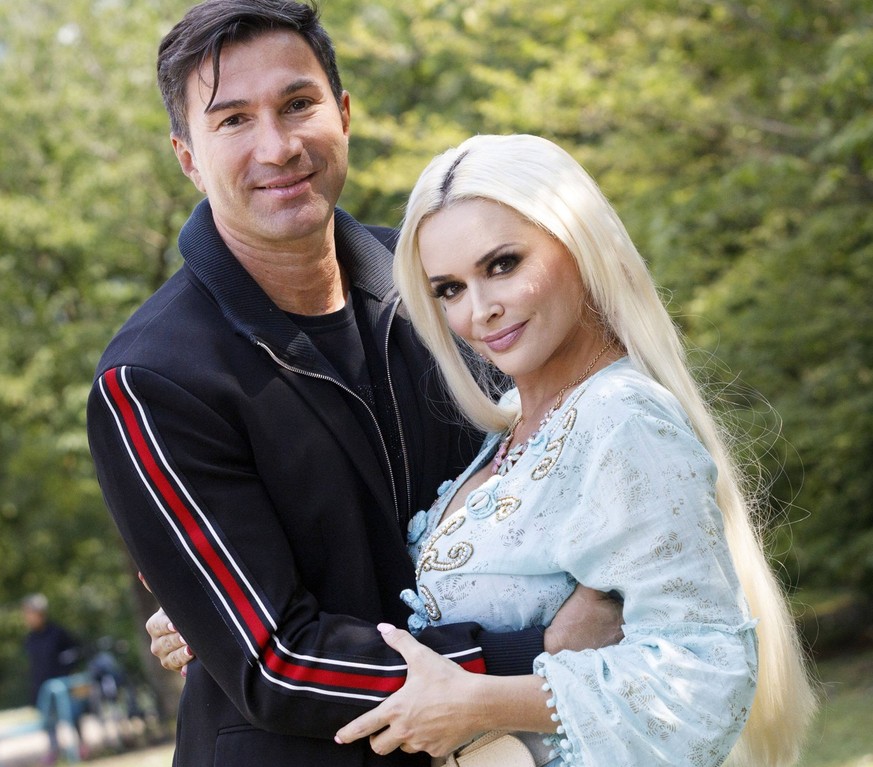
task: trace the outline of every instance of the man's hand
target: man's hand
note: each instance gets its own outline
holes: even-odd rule
[[[175,628],[165,611],[161,608],[149,618],[146,624],[146,629],[151,639],[150,651],[158,658],[165,669],[173,671],[179,671],[183,677],[187,675],[187,665],[194,657],[194,653]]]
[[[562,650],[573,650],[594,649],[618,643],[623,637],[622,628],[623,621],[622,606],[620,602],[605,593],[591,589],[579,584],[558,612],[544,634],[544,649],[552,655]]]

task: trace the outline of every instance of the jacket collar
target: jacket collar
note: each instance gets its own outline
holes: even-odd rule
[[[186,264],[214,298],[223,314],[237,332],[255,343],[262,340],[276,352],[300,365],[324,373],[324,361],[304,333],[272,301],[232,254],[217,231],[208,198],[197,205],[179,235],[179,247]],[[352,284],[363,290],[383,305],[380,314],[397,299],[391,276],[392,255],[369,231],[343,210],[336,208],[335,213],[335,239],[338,258],[348,273]]]

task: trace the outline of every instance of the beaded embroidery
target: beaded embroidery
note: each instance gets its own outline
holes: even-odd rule
[[[541,420],[537,428],[526,441],[521,443],[510,449],[517,428],[524,419],[523,415],[519,415],[500,444],[492,462],[492,474],[503,476],[515,465],[527,449],[539,436],[561,404],[567,390],[577,386],[587,378],[600,358],[613,345],[611,339],[594,357],[581,375],[560,390],[554,403]]]

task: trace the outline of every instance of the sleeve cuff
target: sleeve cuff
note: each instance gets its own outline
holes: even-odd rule
[[[479,633],[477,639],[483,651],[487,674],[497,676],[532,675],[534,659],[544,651],[543,627],[534,627],[520,631],[503,633],[483,631]]]

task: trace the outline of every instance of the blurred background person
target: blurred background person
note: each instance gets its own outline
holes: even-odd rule
[[[57,761],[60,751],[57,733],[58,713],[55,703],[52,699],[40,700],[39,693],[44,683],[49,680],[70,675],[75,671],[82,657],[82,650],[76,638],[62,626],[50,619],[48,613],[48,600],[42,593],[27,595],[22,601],[22,614],[28,631],[24,640],[24,648],[28,659],[30,680],[30,704],[41,709],[47,735],[49,739],[49,754],[45,762],[51,764]],[[80,751],[84,750],[81,728],[82,707],[76,707],[74,702],[74,722],[78,731],[81,746]]]

